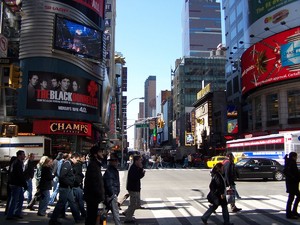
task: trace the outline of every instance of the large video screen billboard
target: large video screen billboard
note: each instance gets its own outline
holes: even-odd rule
[[[28,75],[29,79],[27,87],[27,104],[26,108],[29,110],[52,110],[62,112],[70,112],[74,113],[74,119],[76,114],[87,115],[95,115],[99,114],[99,91],[100,93],[99,86],[95,81],[77,77],[70,75],[48,72],[30,71]]]
[[[242,76],[242,92],[243,94],[255,88],[273,83],[300,77],[300,57],[299,50],[300,30],[300,26],[274,35],[263,40],[253,45],[245,51],[241,58]]]

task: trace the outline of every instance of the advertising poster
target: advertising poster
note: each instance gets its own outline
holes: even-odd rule
[[[56,110],[61,112],[64,111],[71,112],[88,115],[94,115],[98,113],[99,105],[99,85],[95,81],[77,77],[71,75],[67,75],[55,73],[45,72],[30,71],[28,75],[29,79],[27,87],[27,109],[32,110],[36,109],[43,110]]]
[[[257,87],[258,87],[273,83],[300,77],[299,50],[300,30],[300,26],[274,35],[259,42],[253,45],[245,51],[241,58],[242,74],[242,92],[243,94]]]

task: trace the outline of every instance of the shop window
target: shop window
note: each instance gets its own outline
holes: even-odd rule
[[[266,95],[267,115],[267,121],[271,121],[278,120],[279,116],[278,115],[278,108],[279,110],[278,103],[278,95],[276,94]]]

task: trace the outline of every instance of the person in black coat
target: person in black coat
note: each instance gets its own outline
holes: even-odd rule
[[[93,146],[90,150],[90,159],[85,176],[84,185],[84,199],[86,202],[86,217],[85,224],[88,225],[92,225],[96,224],[98,209],[98,205],[102,202],[104,201],[105,192],[104,189],[104,184],[102,175],[101,170],[102,163],[101,161],[103,158],[103,150],[101,149],[97,146]]]
[[[130,223],[134,222],[134,220],[133,215],[136,209],[140,208],[140,198],[141,184],[141,180],[144,176],[145,174],[145,170],[143,169],[142,158],[140,155],[135,155],[133,158],[133,163],[130,167],[128,172],[127,181],[127,189],[129,193],[130,199],[130,203],[128,207],[124,212],[125,216],[125,220],[124,223]]]
[[[213,196],[211,201],[209,197],[208,199],[212,204],[208,209],[203,215],[201,218],[202,222],[206,225],[208,224],[207,221],[211,214],[217,209],[220,204],[222,208],[222,213],[224,221],[224,225],[231,225],[234,223],[230,223],[229,214],[227,206],[226,193],[226,184],[225,179],[222,174],[223,174],[223,164],[221,163],[217,163],[212,170],[211,174],[212,178],[209,187],[210,191],[209,195]]]
[[[54,176],[52,172],[52,159],[51,159],[47,157],[47,158],[42,165],[41,174],[41,178],[39,184],[37,188],[40,190],[41,196],[39,202],[39,206],[37,215],[40,216],[45,216],[48,204],[50,197],[50,191],[52,188],[52,181],[54,177]]]
[[[289,193],[287,202],[286,207],[286,218],[291,219],[296,219],[300,216],[297,211],[298,206],[300,199],[299,184],[300,178],[298,170],[296,160],[297,162],[297,153],[295,152],[291,152],[290,151],[289,156],[285,155],[285,162],[284,173],[286,177],[285,181],[286,183],[286,192]],[[293,203],[294,201],[293,210],[291,209]],[[296,195],[296,200],[295,198]]]

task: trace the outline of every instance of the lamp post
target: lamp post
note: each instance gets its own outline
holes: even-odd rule
[[[125,114],[124,112],[122,115],[122,134],[121,149],[121,167],[123,167],[124,161],[123,157],[124,159],[124,122],[125,118],[127,121],[127,109]],[[144,100],[144,97],[138,97],[131,99],[126,105],[126,109],[129,104],[130,103],[135,100],[140,99],[140,100]],[[127,128],[126,129],[127,131]]]

